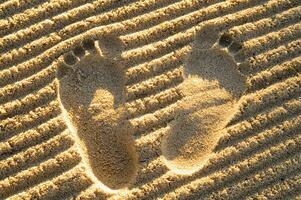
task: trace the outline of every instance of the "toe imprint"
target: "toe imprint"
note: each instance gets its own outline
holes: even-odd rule
[[[189,55],[184,66],[184,81],[179,87],[184,97],[179,103],[179,113],[170,125],[171,129],[162,142],[162,152],[165,158],[166,164],[177,173],[192,173],[199,169],[213,153],[214,148],[219,140],[221,130],[226,127],[229,121],[237,109],[237,102],[246,89],[246,84],[245,77],[239,72],[238,67],[240,60],[237,60],[235,56],[243,51],[241,44],[226,34],[221,34],[215,29],[213,25],[206,25],[197,35],[192,50]]]
[[[82,150],[84,160],[95,176],[100,182],[111,189],[121,189],[129,186],[136,176],[137,166],[138,162],[132,134],[132,129],[131,125],[126,119],[124,106],[125,71],[117,62],[113,62],[111,57],[106,57],[99,46],[100,41],[94,41],[89,39],[82,42],[82,44],[76,47],[71,51],[59,58],[57,73],[58,86],[59,90],[58,95],[64,116],[69,128],[72,129]],[[113,37],[104,38],[107,45]],[[117,45],[117,39],[115,38],[112,44]],[[115,45],[114,48],[119,49]]]

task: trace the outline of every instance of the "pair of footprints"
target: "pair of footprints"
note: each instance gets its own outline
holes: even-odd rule
[[[118,60],[121,46],[117,39],[111,37],[96,41],[86,40],[80,45],[60,58],[58,65],[57,75],[59,91],[58,95],[64,116],[69,128],[75,132],[81,144],[82,151],[95,177],[103,184],[111,189],[119,189],[128,187],[134,180],[138,169],[138,158],[132,134],[133,130],[130,123],[127,119],[124,107],[125,97],[125,71]],[[162,153],[169,168],[179,173],[192,173],[199,169],[211,155],[220,137],[220,130],[223,129],[236,111],[236,104],[245,89],[245,78],[237,71],[238,64],[231,54],[240,51],[240,45],[225,34],[221,35],[210,27],[200,32],[197,36],[191,52],[184,66],[184,81],[180,84],[179,89],[183,97],[178,103],[175,119],[171,122],[169,131],[162,142]]]

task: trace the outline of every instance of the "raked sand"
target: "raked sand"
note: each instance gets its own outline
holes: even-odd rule
[[[202,0],[47,0],[0,0],[0,199],[196,199],[249,199],[301,199],[301,0],[295,0]]]

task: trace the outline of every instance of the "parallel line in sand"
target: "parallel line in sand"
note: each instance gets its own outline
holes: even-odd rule
[[[0,141],[6,140],[22,132],[30,129],[37,125],[47,121],[52,118],[55,117],[60,114],[59,103],[55,100],[44,106],[39,107],[36,109],[26,114],[17,116],[3,120],[0,123],[0,131],[1,129]]]
[[[52,55],[47,54],[47,56],[46,60],[52,59],[51,56]],[[232,17],[231,20],[235,20],[238,18],[236,17]],[[57,54],[60,50],[61,52],[61,48],[57,48]],[[26,67],[27,67],[25,63],[23,63],[25,68]],[[34,61],[39,61],[39,59],[38,59]],[[184,36],[187,37],[187,34]],[[40,63],[35,63],[38,64],[42,64]],[[266,11],[266,10],[267,9],[263,10]],[[255,14],[257,13],[252,13]],[[28,62],[30,62],[29,60]]]
[[[7,18],[11,16],[17,14],[15,13],[20,13],[27,9],[32,8],[45,2],[47,0],[11,0],[3,3],[2,4],[0,0],[0,18]]]
[[[211,195],[209,197],[205,197],[205,199],[216,199],[220,198],[225,200],[230,199],[228,200],[235,199],[242,199],[254,191],[261,187],[269,184],[273,181],[278,181],[282,177],[287,177],[289,174],[294,173],[301,168],[301,154],[295,156],[285,161],[275,165],[271,165],[270,168],[265,169],[257,174],[253,174],[245,180],[239,182],[234,185],[230,185],[221,189],[223,190],[216,191]]]
[[[179,92],[177,88],[170,88],[172,89],[167,89],[162,91],[157,94],[152,95],[144,98],[140,98],[136,100],[131,102],[127,102],[125,105],[125,108],[127,112],[127,118],[133,118],[138,117],[147,113],[153,112],[156,110],[161,109],[173,103],[174,103],[181,98],[181,94]]]
[[[192,42],[196,33],[202,26],[202,23],[197,26],[191,27],[186,30],[173,35],[165,39],[158,38],[158,41],[151,44],[148,43],[149,39],[147,36],[144,40],[148,44],[138,48],[129,50],[122,53],[122,57],[125,63],[126,68],[130,64],[132,66],[155,58],[162,54],[166,54],[177,49],[182,47]],[[252,19],[262,18],[265,14],[270,15],[269,11],[273,10],[284,9],[285,7],[285,3],[278,5],[279,1],[275,2],[270,0],[264,7],[263,5],[250,9],[242,10],[237,12],[221,16],[214,18],[216,22],[215,25],[222,29],[228,28],[235,25],[245,23]],[[141,42],[143,38],[139,38]],[[211,21],[214,19],[209,19]],[[209,23],[208,21],[205,23]],[[173,21],[169,22],[172,23]]]
[[[166,126],[168,122],[169,122],[173,119],[175,114],[175,109],[176,111],[178,103],[174,103],[162,109],[158,110],[153,113],[144,115],[138,118],[135,118],[131,120],[131,124],[135,127],[135,133],[136,135],[140,135],[148,131],[153,130],[153,128],[158,128],[158,129],[163,126]]]
[[[246,196],[246,200],[251,200],[267,198],[270,199],[275,199],[285,195],[286,193],[290,193],[290,191],[297,188],[301,186],[301,175],[299,172],[296,176],[295,173],[293,176],[287,177],[282,180],[275,183],[266,187],[261,188],[259,192],[257,192],[254,194]]]
[[[73,9],[92,2],[91,0],[72,0],[62,1],[54,0],[50,0],[41,4],[36,7],[31,8],[24,11],[11,16],[5,19],[0,20],[0,29],[1,29],[0,33],[0,37],[2,37],[8,34],[11,34],[29,25],[38,23],[50,17],[69,11]]]
[[[14,67],[8,69],[1,72],[0,73],[3,78],[1,83],[1,85],[6,84],[13,82],[13,80],[22,78],[24,76],[32,74],[38,70],[43,68],[44,67],[48,65],[44,62],[48,62],[50,65],[50,62],[56,57],[52,57],[48,55],[45,59],[44,57],[41,64],[40,61],[42,60],[33,60],[33,62],[40,62],[30,67],[31,70],[27,70],[25,69],[29,69],[26,64],[18,65]],[[37,43],[33,46],[38,46],[42,44],[45,44],[45,39],[40,41],[34,41]],[[55,39],[54,35],[51,40]],[[161,3],[158,1],[156,1],[156,3]],[[145,23],[139,23],[142,24],[147,24]],[[58,47],[58,51],[60,50]],[[61,38],[61,35],[60,37],[57,38]],[[56,56],[57,58],[57,55],[53,55]],[[27,49],[26,52],[28,49],[27,47]]]
[[[64,173],[52,179],[39,184],[34,187],[24,191],[24,192],[16,194],[7,199],[23,200],[38,199],[40,199],[51,200],[61,194],[73,194],[80,190],[83,190],[91,185],[92,183],[89,177],[87,177],[85,172],[86,170],[84,167],[79,165]]]
[[[58,116],[58,117],[53,118],[46,122],[38,125],[38,126],[14,136],[5,141],[0,143],[0,160],[6,159],[7,158],[22,151],[23,150],[31,147],[32,146],[39,144],[45,141],[47,141],[51,138],[59,134],[65,129],[67,128],[64,121],[63,122],[62,116]]]
[[[292,59],[276,65],[266,70],[262,71],[257,74],[253,76],[248,77],[247,82],[248,88],[248,92],[254,92],[257,90],[259,90],[281,81],[283,81],[288,78],[294,76],[296,76],[301,70],[301,56]]]
[[[285,100],[298,94],[300,94],[301,90],[301,74],[297,74],[297,75],[289,78],[282,82],[276,83],[268,87],[242,97],[239,103],[239,107],[232,120],[231,124],[240,122],[248,118],[252,115],[258,114],[263,112],[270,107],[278,104]]]
[[[157,157],[157,158],[151,161],[152,162],[148,162],[145,164],[140,162],[141,168],[141,170],[139,170],[136,180],[136,181],[133,186],[136,187],[140,187],[153,179],[160,177],[168,171],[168,168],[164,165],[162,157]]]
[[[127,21],[110,26],[106,26],[107,30],[105,31],[109,32],[114,29],[114,30],[119,31],[125,32],[126,30],[123,30],[126,26],[128,30],[132,30],[138,27],[132,27],[133,25],[134,19],[132,19]],[[65,51],[64,49],[68,47],[60,48],[54,45],[53,49],[54,48],[57,50],[52,50],[51,52],[47,53],[47,58],[46,60],[52,59],[56,59],[54,58]],[[39,59],[34,61],[32,60],[27,61],[24,63],[21,64],[26,68],[28,68],[27,64],[25,63],[35,62],[39,62],[35,64],[37,65],[36,66],[42,65],[41,60],[45,60],[45,59],[46,58],[41,59],[40,61]],[[139,25],[143,24],[147,24],[146,23],[144,18],[144,22],[142,23],[139,22],[139,19],[135,24]],[[42,41],[42,43],[44,42],[45,44],[45,40],[41,41],[36,41],[39,46]],[[37,56],[39,57],[43,56],[46,52],[50,51],[49,49],[48,51],[47,51],[41,55]],[[66,45],[66,41],[67,42],[66,40],[63,45]],[[100,30],[98,32],[97,34],[102,34],[99,32]],[[238,17],[231,19],[234,20]],[[253,15],[256,15],[256,13],[253,13]],[[85,36],[86,34],[88,35],[90,33],[86,33]],[[267,11],[266,9],[262,11]],[[142,18],[144,17],[142,16],[141,16]],[[104,31],[103,28],[102,31]],[[93,30],[90,31],[93,32]],[[71,38],[74,39],[76,38]],[[26,48],[29,49],[31,48]],[[270,7],[269,9],[271,9]],[[151,17],[153,17],[152,15]],[[139,18],[138,16],[137,18]],[[56,47],[58,48],[55,48]]]
[[[48,103],[56,98],[56,86],[54,82],[51,82],[49,85],[31,93],[22,98],[11,101],[4,104],[0,105],[0,120],[13,117],[13,116],[26,113],[38,107]]]
[[[53,61],[53,59],[45,58],[43,62],[39,65],[35,65],[30,68],[25,67],[27,66],[20,65],[11,67],[11,68],[0,70],[0,87],[4,87],[10,84],[12,84],[19,81],[25,80],[25,79],[35,75],[35,74],[40,72],[44,70],[51,65],[52,65]]]
[[[299,96],[296,96],[296,99],[290,99],[282,102],[278,105],[274,107],[269,108],[266,112],[256,115],[237,124],[230,127],[227,127],[218,142],[217,149],[220,149],[226,146],[230,146],[242,140],[251,136],[255,133],[264,129],[266,129],[272,126],[276,123],[280,123],[284,121],[288,117],[294,116],[301,111],[300,100],[300,93]]]
[[[253,21],[271,14],[267,12],[270,8],[268,7],[276,3],[278,5],[278,3],[281,5],[281,2],[270,2],[260,1],[260,3],[264,3],[267,5],[267,11],[262,10],[263,6],[258,6],[251,9],[247,7],[255,6],[259,2],[255,1],[246,2],[241,5],[244,9],[240,10],[239,7],[241,2],[225,2],[208,7],[208,8],[197,11],[171,21],[167,21],[159,25],[153,27],[148,30],[144,30],[128,35],[121,36],[126,43],[132,44],[136,45],[127,47],[129,49],[137,46],[137,42],[141,46],[146,43],[159,41],[164,38],[168,37],[172,34],[175,34],[188,29],[196,25],[202,21],[208,20],[214,18],[220,18],[221,16],[227,14],[228,16],[230,11],[233,15],[237,15],[230,9],[234,9],[238,13],[245,13],[252,16]],[[261,16],[255,14],[253,10],[261,11]],[[286,9],[278,6],[276,10]],[[241,19],[243,16],[240,16]],[[225,16],[222,17],[226,18]]]
[[[111,24],[115,22],[121,21],[144,14],[156,12],[164,13],[164,16],[160,16],[156,22],[148,24],[148,26],[162,22],[165,20],[169,20],[187,12],[198,9],[201,6],[206,6],[209,2],[193,2],[194,7],[192,8],[181,6],[183,4],[187,4],[187,0],[183,1],[175,0],[166,0],[154,1],[150,0],[146,1],[127,2],[126,0],[120,1],[114,1],[107,5],[107,8],[103,6],[97,6],[98,2],[84,5],[69,12],[63,13],[50,19],[41,22],[18,32],[6,36],[0,41],[1,47],[6,49],[5,51],[11,50],[13,48],[22,47],[20,46],[42,38],[46,38],[58,31],[60,33],[60,29],[67,29],[68,26],[80,28],[79,24],[83,24],[79,21],[85,20],[85,22],[94,21],[94,24],[86,24],[86,27],[81,26],[84,30],[77,30],[76,33],[79,34],[96,26],[101,26]],[[66,36],[70,37],[75,34],[67,33],[61,35],[61,40],[67,39]],[[124,6],[120,9],[117,5],[121,5],[123,1],[129,4]],[[118,8],[107,11],[113,6]],[[213,4],[216,0],[211,0],[210,4]],[[99,11],[105,11],[98,15],[97,15]],[[184,10],[179,10],[179,8],[184,8]],[[43,30],[37,30],[38,27]],[[101,2],[105,4],[109,2]],[[65,17],[67,14],[68,18]],[[17,37],[19,35],[22,37]],[[90,7],[94,4],[94,6]]]
[[[103,193],[103,191],[95,184],[93,185],[89,185],[91,186],[85,189],[87,190],[84,190],[78,193],[79,194],[75,197],[74,198],[73,196],[74,200],[91,199],[107,199],[114,195],[107,193]]]
[[[254,57],[249,57],[244,64],[239,66],[241,72],[249,76],[253,75],[259,72],[267,69],[271,66],[277,65],[279,62],[283,62],[300,55],[301,51],[301,40],[299,39],[286,44],[280,46],[275,49],[270,50],[261,54],[253,56]]]
[[[132,85],[126,87],[126,97],[127,101],[132,101],[138,98],[142,98],[155,92],[159,90],[161,91],[167,87],[173,84],[175,85],[180,82],[181,82],[183,78],[182,75],[182,69],[176,68],[171,71],[168,71],[168,72],[152,78],[148,80],[140,82],[137,84]]]
[[[84,32],[95,27],[99,26],[108,25],[106,30],[113,29],[117,30],[118,26],[121,25],[131,24],[133,26],[134,20],[142,20],[148,16],[154,18],[151,14],[143,14],[143,13],[148,11],[148,8],[152,9],[158,7],[162,1],[167,3],[176,1],[174,0],[145,0],[147,1],[137,2],[133,3],[125,7],[119,8],[112,12],[108,12],[102,15],[92,17],[82,21],[81,20],[77,22],[63,28],[58,26],[59,30],[48,35],[35,40],[21,47],[12,50],[1,56],[0,57],[0,68],[7,68],[13,65],[19,64],[27,59],[31,59],[31,58],[61,42],[74,36],[79,35]],[[44,32],[48,28],[37,27],[38,30],[32,31],[26,34],[31,36],[34,34],[39,32],[39,30]],[[144,28],[144,26],[148,26],[146,22],[137,24],[138,28]],[[127,14],[130,19],[123,21],[124,15],[126,18]],[[58,22],[53,22],[48,20],[47,22],[53,24],[58,24]],[[127,28],[128,31],[134,31],[135,29]],[[82,16],[82,12],[78,12],[77,15]],[[66,16],[64,15],[61,17],[66,21]],[[24,32],[19,34],[24,38]],[[12,39],[15,39],[15,35],[11,35]],[[156,23],[158,23],[158,18],[156,18]],[[140,13],[144,15],[137,16]],[[11,39],[6,39],[6,41],[10,41]],[[115,17],[114,13],[118,13]],[[118,22],[122,21],[122,24],[118,23]],[[12,45],[8,44],[8,47]]]
[[[236,180],[237,181],[242,180],[253,173],[260,171],[272,164],[281,162],[284,159],[288,159],[288,153],[291,155],[300,154],[301,140],[301,135],[296,137],[289,140],[284,141],[278,145],[264,151],[265,152],[258,153],[247,159],[237,164],[223,170],[215,173],[203,178],[197,179],[199,177],[198,172],[193,176],[194,181],[191,181],[191,178],[185,178],[176,180],[176,176],[171,174],[167,174],[161,177],[160,180],[156,180],[144,186],[141,190],[147,187],[152,188],[160,189],[164,191],[164,187],[169,182],[174,180],[173,184],[177,185],[177,188],[173,191],[164,195],[164,198],[179,198],[181,195],[181,198],[190,198],[187,196],[190,194],[209,194],[216,187],[222,188],[223,184],[226,183],[228,184]],[[189,194],[185,193],[185,191],[190,191]],[[152,190],[154,191],[149,191],[150,194],[156,190]]]
[[[166,135],[168,129],[165,127],[164,127],[157,130],[153,131],[146,136],[140,138],[135,140],[135,144],[139,157],[140,162],[145,163],[145,164],[149,162],[154,159],[156,159],[159,155],[160,157],[161,151],[160,147],[161,145],[161,141],[164,135]]]
[[[126,79],[127,85],[133,85],[143,81],[167,72],[183,64],[184,61],[186,56],[190,51],[192,47],[190,46],[192,45],[188,45],[160,57],[152,60],[127,69],[126,75]]]
[[[44,162],[38,165],[31,168],[25,170],[13,176],[11,176],[1,181],[0,182],[0,187],[1,191],[0,196],[2,198],[6,198],[16,193],[31,187],[32,189],[36,185],[42,182],[46,181],[55,177],[70,169],[80,162],[81,159],[79,154],[75,148],[71,148]]]
[[[246,23],[241,25],[235,26],[226,31],[225,33],[231,36],[237,41],[239,42],[243,42],[243,41],[270,33],[276,30],[282,29],[292,24],[299,23],[300,19],[301,6],[297,6],[292,8],[279,13],[279,12],[272,16],[258,20],[258,21]]]
[[[217,166],[223,166],[225,169],[229,165],[234,165],[241,160],[250,157],[254,154],[273,147],[282,143],[282,141],[288,140],[292,137],[296,137],[296,135],[300,134],[301,126],[301,113],[294,119],[288,119],[282,123],[274,126],[267,130],[262,131],[254,136],[249,138],[234,145],[226,148],[219,152],[216,152],[216,155],[211,159],[210,165],[207,169],[210,169],[210,166],[214,169],[216,165]]]
[[[4,87],[0,88],[0,103],[5,103],[16,99],[19,97],[25,96],[32,92],[33,92],[40,89],[40,88],[44,87],[52,82],[55,77],[56,65],[55,66],[54,64],[49,67],[30,77],[18,82],[8,85]]]
[[[251,39],[243,42],[242,45],[244,56],[249,57],[256,54],[260,54],[262,53],[278,47],[279,46],[295,40],[296,38],[300,38],[301,36],[301,23],[297,23],[279,30],[274,32],[268,33],[262,36],[254,38]]]
[[[38,70],[39,70],[46,66],[45,62],[44,64],[38,64],[34,66],[36,67],[32,67],[33,71],[29,72],[26,67],[27,66],[20,65],[13,67],[10,69],[5,70],[1,72],[1,76],[5,77],[3,78],[5,79],[1,79],[1,84],[7,84],[11,82],[12,82],[12,78],[16,79],[16,78],[28,75],[28,72],[32,74]],[[11,41],[7,38],[3,38],[2,42],[0,38],[0,43],[2,47],[1,49],[8,49],[14,45],[15,44],[19,44],[22,42],[18,41],[15,41],[15,43],[8,43],[7,46],[2,46],[6,43],[2,43],[5,42]],[[35,30],[30,32],[30,36],[40,31],[44,31],[48,32],[43,27],[39,27]],[[38,46],[42,44],[43,44],[44,48],[46,44],[45,41],[45,37],[43,40],[39,41],[35,41],[35,42],[34,46]],[[18,38],[24,38],[25,34],[24,33],[20,33],[20,37]],[[55,41],[55,38],[52,34],[52,41]],[[16,33],[11,36],[13,37],[17,37]],[[78,14],[83,15],[83,12],[78,12]],[[59,37],[55,37],[58,38],[62,38],[63,40],[62,35]],[[62,18],[63,19],[67,20],[66,19],[63,15]],[[45,60],[49,62],[49,59],[43,59]],[[26,51],[30,50],[26,47]],[[155,1],[159,3],[161,2],[159,1]],[[58,23],[54,23],[52,24],[56,24]],[[108,19],[108,18],[109,17],[105,18]]]
[[[14,175],[34,166],[38,166],[42,162],[51,158],[55,156],[59,153],[69,148],[73,145],[74,141],[70,136],[70,132],[67,130],[42,143],[40,143],[14,155],[4,160],[0,160],[0,180],[1,180]]]
[[[209,5],[199,10],[194,11],[178,17],[171,20],[167,20],[157,25],[153,26],[148,29],[146,29],[125,35],[124,34],[120,37],[125,44],[125,48],[128,50],[143,46],[147,41],[147,44],[159,41],[171,35],[173,35],[196,25],[202,21],[207,20],[211,18],[218,17],[219,13],[221,15],[232,13],[246,7],[250,7],[257,4],[258,2],[257,0],[251,2],[247,0],[242,0],[235,2],[213,2],[216,4]]]

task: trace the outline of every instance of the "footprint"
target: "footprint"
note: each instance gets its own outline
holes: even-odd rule
[[[120,55],[121,43],[118,39],[111,37],[106,37],[98,41],[88,40],[83,41],[81,45],[59,58],[60,59],[57,72],[58,88],[58,96],[64,116],[69,128],[75,133],[82,150],[83,158],[88,164],[95,177],[99,180],[101,184],[112,190],[122,189],[127,187],[134,181],[137,171],[138,160],[132,135],[132,126],[126,118],[126,112],[124,108],[125,96],[124,92],[125,84],[125,71],[119,63],[118,59]]]
[[[177,115],[170,125],[170,132],[163,138],[162,145],[162,152],[168,167],[175,172],[181,174],[190,174],[200,169],[210,157],[221,135],[221,130],[226,127],[228,122],[237,110],[237,102],[246,89],[246,83],[245,78],[238,70],[239,61],[235,60],[235,55],[241,54],[243,50],[241,45],[226,34],[221,34],[215,29],[213,25],[208,25],[198,33],[189,56],[186,61],[184,67],[184,82],[178,87],[183,97],[179,102]]]

